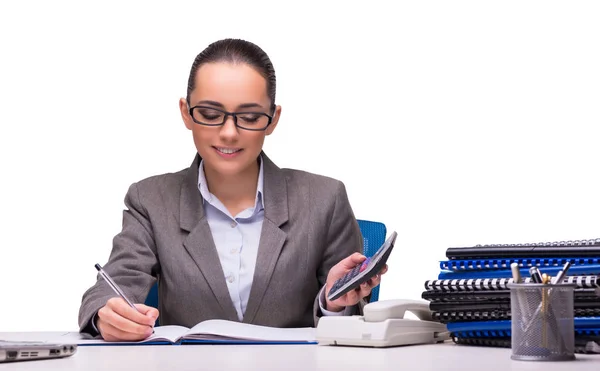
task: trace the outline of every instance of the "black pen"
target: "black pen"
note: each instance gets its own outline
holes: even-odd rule
[[[571,261],[567,261],[564,266],[563,268],[557,275],[554,283],[557,284],[561,284],[569,269],[571,265]]]
[[[530,274],[532,279],[534,283],[542,283],[542,276],[538,268],[534,266],[529,269]]]

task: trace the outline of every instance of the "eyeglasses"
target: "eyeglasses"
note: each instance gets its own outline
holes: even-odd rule
[[[272,116],[262,112],[229,112],[211,107],[203,106],[195,106],[189,109],[189,113],[195,123],[206,126],[223,126],[229,115],[233,117],[235,126],[245,130],[258,131],[263,131],[271,124]]]

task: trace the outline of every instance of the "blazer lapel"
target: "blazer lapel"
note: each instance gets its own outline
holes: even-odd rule
[[[285,177],[281,170],[263,153],[261,153],[263,162],[264,180],[263,186],[264,216],[260,239],[254,276],[248,303],[242,322],[249,323],[253,322],[274,270],[279,256],[287,236],[286,232],[280,229],[283,224],[288,221],[288,214],[287,185]]]
[[[204,214],[203,201],[197,186],[198,178],[198,167],[201,159],[198,154],[186,175],[181,187],[180,202],[180,227],[190,233],[183,241],[184,246],[198,267],[211,289],[222,309],[225,318],[230,320],[237,321],[237,314],[230,297],[212,235],[208,222]]]

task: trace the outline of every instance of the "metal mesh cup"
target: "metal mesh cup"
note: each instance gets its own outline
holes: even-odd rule
[[[508,285],[511,291],[511,344],[512,352],[511,359],[516,360],[554,361],[575,360],[574,349],[574,289],[577,285],[571,284],[540,284],[526,283],[516,284],[512,283]]]

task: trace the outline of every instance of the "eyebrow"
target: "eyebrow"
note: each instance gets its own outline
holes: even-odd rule
[[[206,104],[222,108],[225,108],[223,104],[219,102],[208,100],[204,100],[197,102],[196,105],[205,104]],[[244,103],[237,106],[237,109],[248,108],[263,108],[260,104],[256,103]]]

